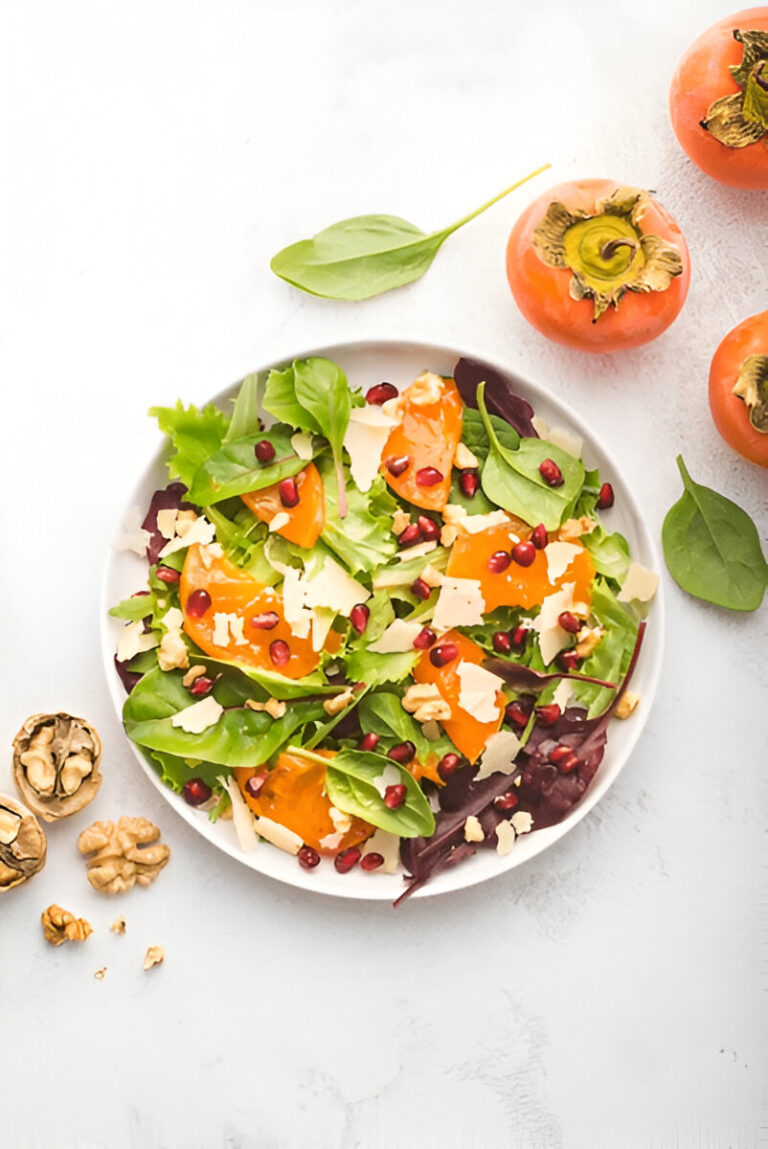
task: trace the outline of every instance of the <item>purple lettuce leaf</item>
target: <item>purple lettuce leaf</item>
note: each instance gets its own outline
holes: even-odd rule
[[[155,491],[150,502],[148,510],[142,525],[151,535],[147,548],[147,558],[150,564],[157,563],[160,552],[168,541],[159,531],[157,525],[157,517],[158,511],[166,509],[179,509],[189,505],[183,503],[183,499],[187,492],[187,488],[181,483],[175,482],[165,488]]]
[[[491,658],[485,660],[483,664],[484,668],[504,679],[507,684],[516,689],[522,689],[533,690],[544,687],[549,682],[566,678],[597,685],[610,689],[616,689],[616,683],[608,682],[600,679],[571,672],[542,672],[509,660],[500,658]]]
[[[454,379],[463,401],[469,407],[477,409],[476,393],[478,385],[485,380],[485,402],[488,411],[504,419],[523,437],[538,438],[538,434],[531,421],[534,414],[532,406],[520,396],[514,393],[509,379],[495,369],[476,360],[460,358],[454,369]]]
[[[127,664],[119,661],[115,654],[114,659],[115,668],[127,694],[130,694],[142,676],[141,672],[133,672],[127,669]]]

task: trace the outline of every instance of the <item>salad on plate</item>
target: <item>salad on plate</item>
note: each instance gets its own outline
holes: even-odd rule
[[[427,370],[401,389],[384,380],[362,393],[331,359],[312,357],[245,379],[230,410],[177,406],[151,410],[169,441],[169,484],[154,493],[140,528],[121,540],[149,560],[148,583],[110,610],[121,622],[114,664],[128,693],[122,714],[126,732],[167,785],[212,821],[231,817],[241,850],[251,851],[261,839],[294,855],[305,871],[332,864],[341,876],[356,867],[371,874],[402,872],[404,897],[483,848],[507,856],[518,837],[561,822],[582,799],[603,758],[610,720],[629,716],[639,699],[628,689],[658,577],[632,560],[626,538],[608,528],[614,489],[583,463],[579,436],[546,425],[496,370],[462,357],[449,378]]]

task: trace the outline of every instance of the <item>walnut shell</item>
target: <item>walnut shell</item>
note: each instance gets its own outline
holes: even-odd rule
[[[41,869],[45,862],[47,845],[45,834],[33,813],[21,803],[0,793],[0,894],[26,881]]]
[[[101,785],[99,766],[101,755],[101,742],[95,729],[82,719],[63,713],[33,715],[26,720],[13,742],[13,759],[14,777],[21,796],[33,811],[46,821],[53,821],[76,813],[91,801]]]

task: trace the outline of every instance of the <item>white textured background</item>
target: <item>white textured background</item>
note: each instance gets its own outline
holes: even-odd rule
[[[102,679],[96,615],[102,564],[128,492],[158,440],[145,411],[152,402],[199,401],[278,353],[341,339],[397,335],[478,345],[573,403],[619,457],[655,529],[680,489],[673,457],[682,448],[692,474],[741,502],[766,533],[766,475],[729,452],[712,427],[705,395],[709,357],[735,321],[767,306],[768,195],[731,191],[709,182],[679,152],[666,117],[666,90],[680,52],[725,10],[710,0],[663,3],[479,0],[157,1],[7,0],[0,9],[0,388],[2,395],[2,659],[0,788],[10,788],[10,740],[27,713],[62,708],[89,716],[105,737],[105,784],[91,808],[51,831],[46,871],[0,904],[0,1145],[9,1149],[532,1149],[745,1148],[761,1143],[765,1058],[766,611],[739,618],[686,598],[670,583],[667,653],[660,695],[640,746],[606,800],[560,844],[504,879],[454,895],[391,908],[319,900],[256,876],[206,845],[164,806],[129,754]],[[502,257],[509,228],[524,203],[563,178],[603,175],[655,189],[686,232],[695,268],[687,307],[673,329],[652,346],[623,356],[590,358],[549,345],[518,316],[507,290]],[[423,282],[360,306],[335,304],[301,295],[271,275],[267,261],[279,247],[347,215],[383,209],[430,228],[448,223],[546,159],[554,169],[452,238]],[[156,885],[110,902],[89,890],[73,841],[91,819],[137,812],[157,818],[174,852]],[[87,916],[97,929],[86,945],[53,950],[42,942],[38,914],[52,900]],[[145,976],[140,959],[150,942],[167,947],[166,966]],[[129,919],[123,939],[106,930],[119,910]]]

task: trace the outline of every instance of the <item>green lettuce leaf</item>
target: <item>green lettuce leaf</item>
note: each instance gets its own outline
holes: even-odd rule
[[[591,610],[606,633],[592,654],[579,665],[578,673],[618,684],[624,677],[634,649],[638,630],[638,621],[624,607],[604,580],[597,580],[593,587]],[[572,679],[574,701],[588,708],[590,718],[601,714],[615,698],[614,690]]]
[[[347,515],[342,521],[339,517],[339,499],[337,475],[333,460],[327,456],[321,456],[317,464],[323,481],[326,504],[326,519],[321,538],[354,576],[361,572],[372,572],[389,561],[397,549],[397,543],[392,531],[392,516],[398,506],[379,475],[368,493],[361,492],[351,480],[345,468]]]
[[[148,413],[157,419],[160,430],[171,438],[174,450],[167,464],[170,477],[180,479],[187,487],[191,487],[195,473],[207,458],[219,449],[228,427],[226,416],[212,403],[201,409],[191,405],[186,408],[179,399],[175,407],[152,407]]]
[[[437,740],[429,740],[424,737],[420,724],[403,708],[400,696],[390,691],[376,691],[368,694],[362,701],[358,709],[360,724],[364,733],[373,732],[385,740],[384,748],[405,741],[411,741],[416,747],[416,756],[420,762],[425,763],[432,755],[441,758],[446,754],[456,752],[456,748],[450,739],[443,733]]]
[[[298,473],[307,465],[307,461],[300,458],[291,445],[292,429],[284,425],[278,425],[271,429],[232,441],[226,441],[202,463],[195,473],[189,496],[190,500],[200,506],[208,506],[223,500],[268,487]],[[268,465],[259,464],[254,452],[256,443],[267,440],[275,449],[275,459]]]
[[[409,771],[398,766],[382,755],[345,749],[337,755],[327,767],[326,788],[331,802],[340,810],[363,819],[380,828],[404,838],[429,836],[434,832],[435,820],[424,793]],[[387,807],[374,782],[388,766],[394,766],[399,771],[401,783],[407,788],[404,804],[393,810]]]

